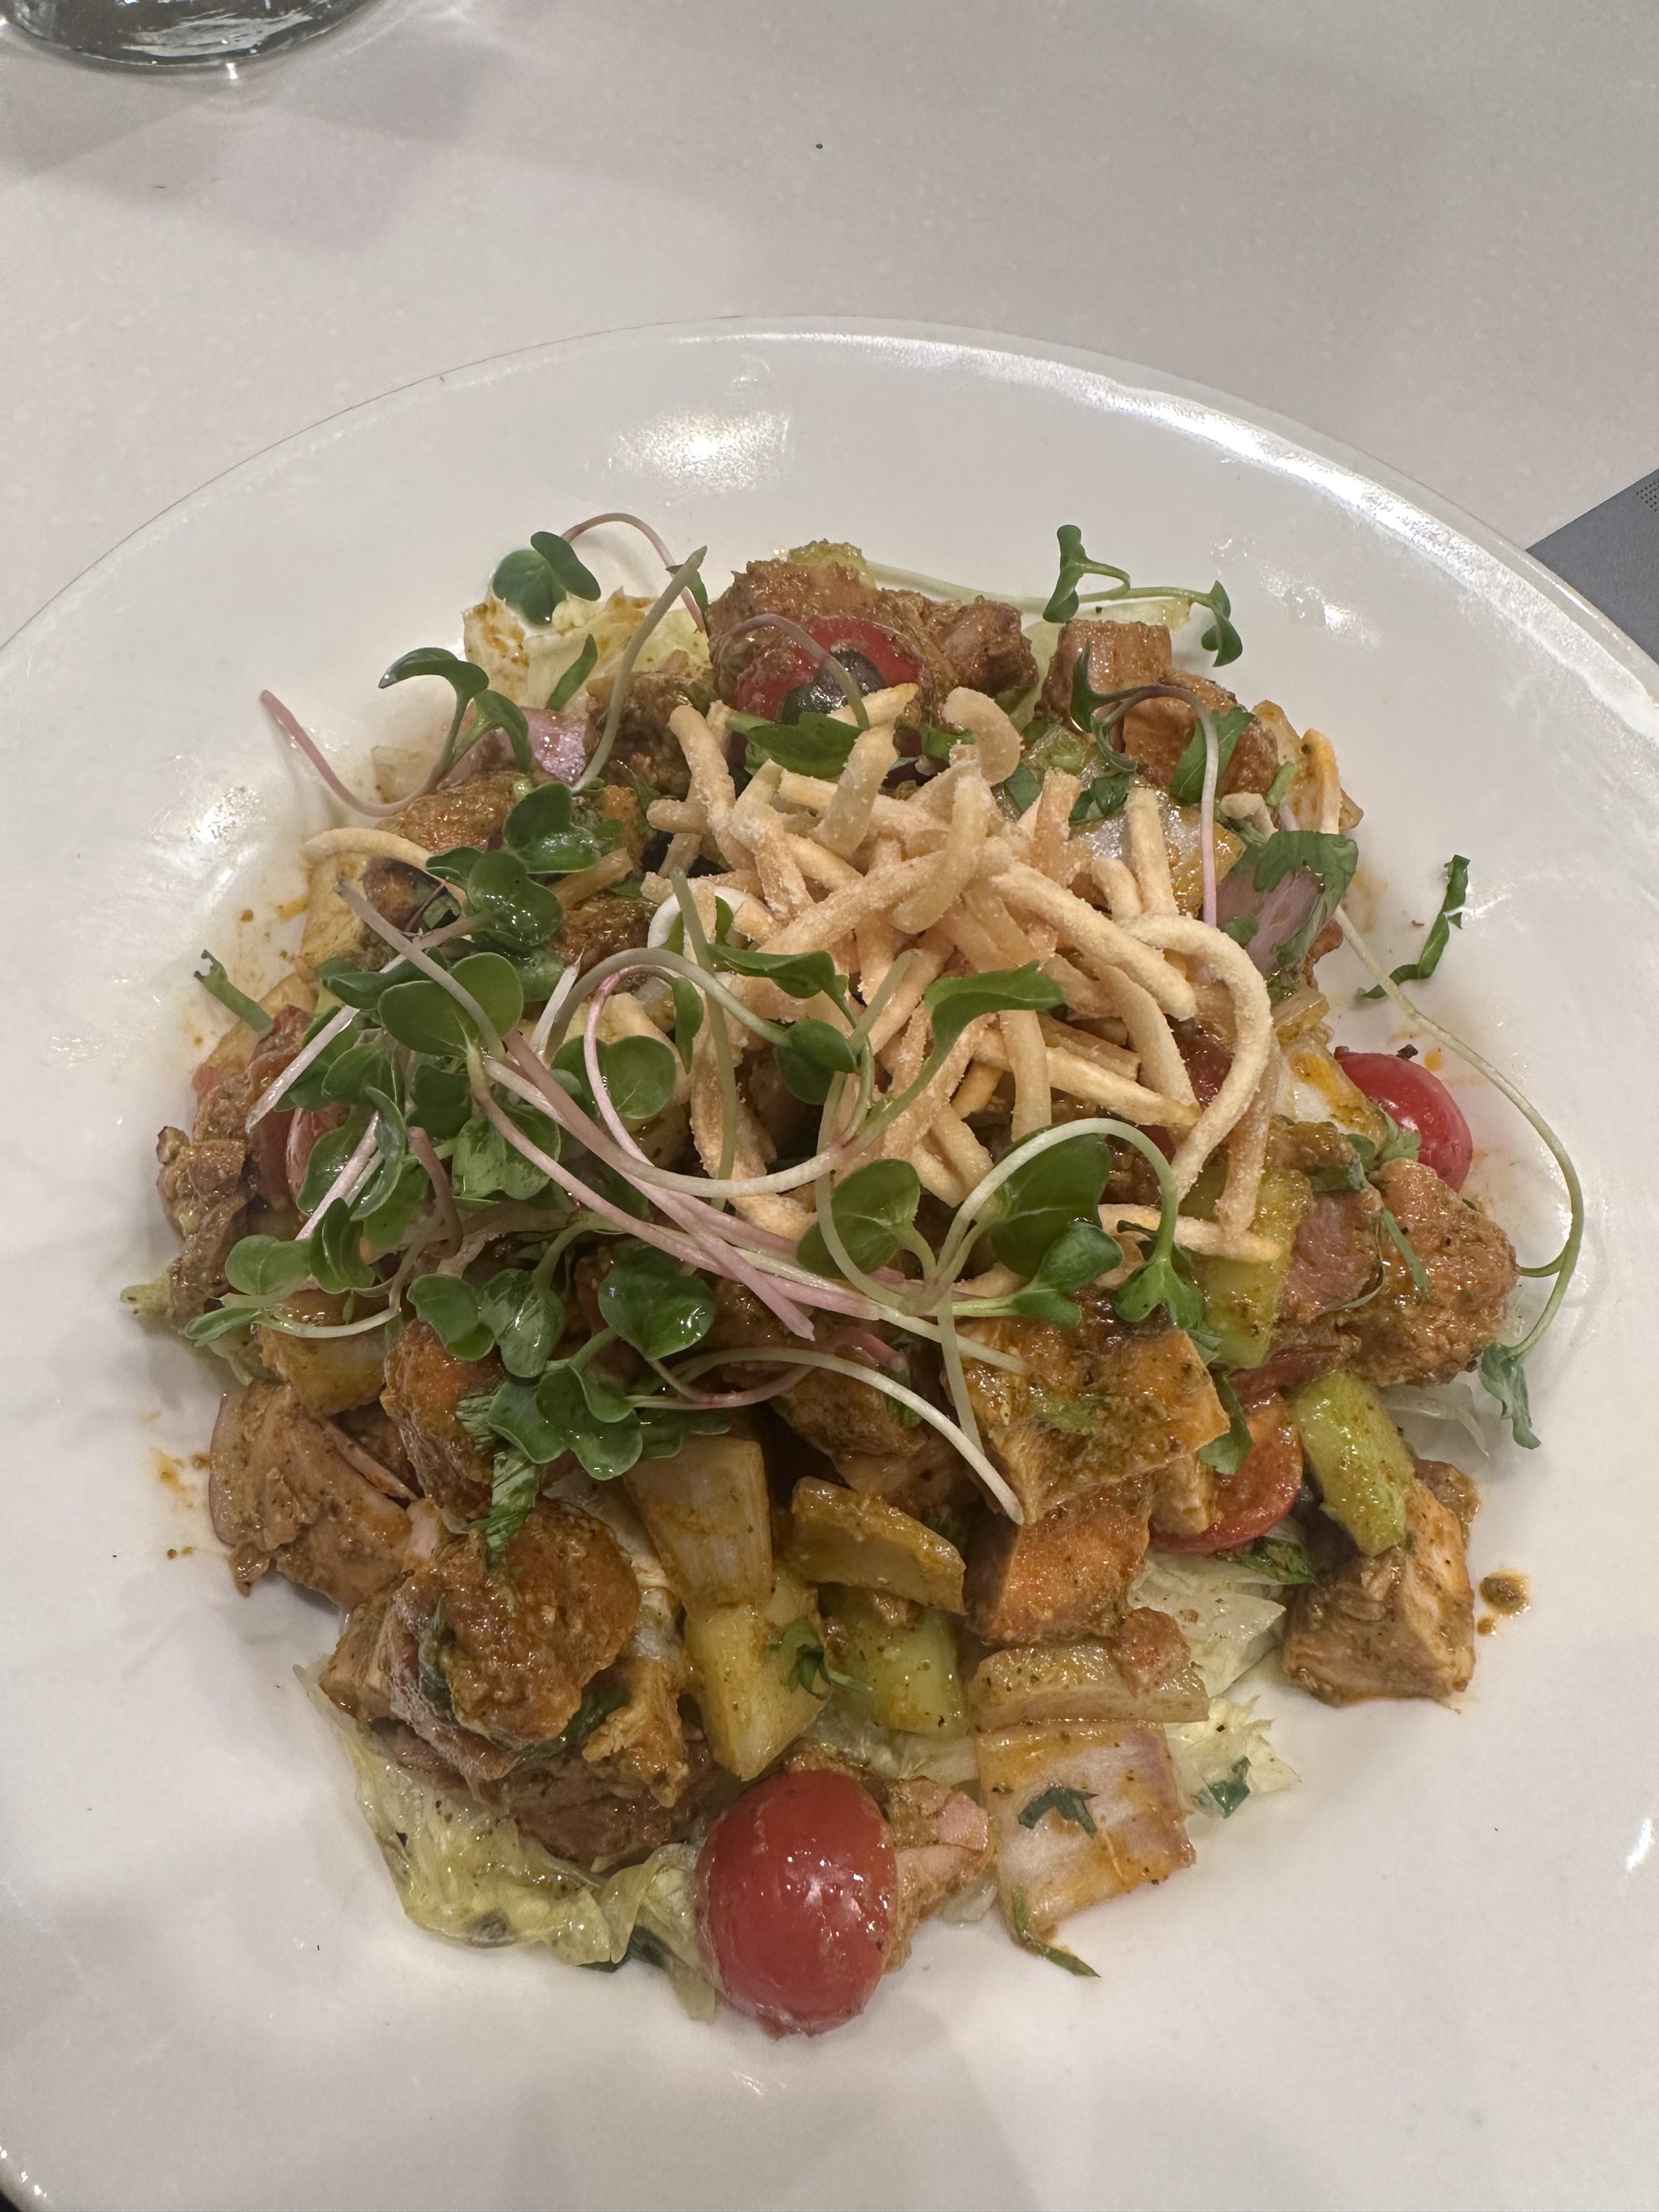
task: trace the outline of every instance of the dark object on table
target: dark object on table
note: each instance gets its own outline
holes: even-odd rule
[[[1537,542],[1531,549],[1533,554],[1620,626],[1649,654],[1659,659],[1659,470]]]

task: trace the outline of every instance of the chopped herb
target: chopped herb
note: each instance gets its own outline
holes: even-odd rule
[[[1051,1814],[1060,1820],[1073,1824],[1091,1837],[1098,1836],[1098,1829],[1088,1806],[1095,1792],[1054,1784],[1032,1798],[1018,1815],[1020,1826],[1033,1829],[1044,1816]]]
[[[1247,865],[1257,890],[1269,891],[1291,873],[1303,870],[1313,876],[1320,887],[1321,897],[1304,927],[1279,947],[1278,964],[1281,971],[1296,968],[1304,960],[1313,941],[1346,896],[1358,866],[1358,850],[1352,839],[1317,831],[1278,831],[1256,848]]]
[[[866,1692],[869,1686],[836,1669],[831,1664],[809,1618],[801,1615],[788,1624],[767,1646],[768,1655],[781,1660],[786,1680],[817,1696],[827,1697],[834,1686]],[[821,1679],[823,1689],[817,1686]]]
[[[610,1715],[629,1703],[629,1692],[624,1684],[613,1680],[590,1684],[573,1717],[557,1735],[532,1747],[519,1756],[517,1765],[536,1765],[581,1748]]]
[[[233,986],[221,961],[204,949],[201,957],[206,966],[193,972],[198,981],[259,1038],[266,1036],[273,1027],[273,1018],[257,1002]]]
[[[1126,763],[1120,766],[1111,766],[1085,786],[1068,817],[1072,828],[1079,828],[1115,817],[1122,809],[1136,780],[1133,766]]]
[[[1217,1559],[1234,1567],[1259,1574],[1262,1580],[1283,1585],[1310,1584],[1317,1580],[1317,1571],[1310,1553],[1304,1545],[1293,1539],[1265,1537],[1239,1549],[1214,1554]]]
[[[1270,810],[1277,807],[1283,800],[1296,779],[1298,766],[1295,762],[1288,761],[1281,763],[1276,771],[1264,795],[1264,803]]]
[[[434,1710],[447,1717],[453,1715],[453,1695],[441,1656],[447,1626],[447,1595],[442,1592],[422,1628],[417,1642],[417,1686],[421,1695]]]
[[[1229,1378],[1220,1372],[1213,1372],[1211,1379],[1230,1421],[1227,1432],[1197,1450],[1197,1459],[1219,1474],[1229,1476],[1238,1473],[1255,1445],[1243,1408]]]
[[[1043,1942],[1031,1927],[1024,1891],[1016,1888],[1010,1893],[1009,1904],[1012,1935],[1019,1946],[1080,1978],[1098,1978],[1097,1971],[1073,1952],[1062,1947]]]
[[[495,1451],[493,1463],[490,1505],[484,1522],[483,1538],[486,1562],[492,1567],[498,1565],[507,1546],[527,1522],[538,1497],[543,1469],[520,1449],[510,1447]]]
[[[1010,804],[1016,817],[1022,816],[1036,801],[1041,794],[1042,785],[1040,778],[1030,766],[1023,762],[998,787]]]
[[[1469,862],[1467,857],[1456,854],[1446,866],[1447,887],[1440,907],[1428,930],[1421,952],[1414,961],[1400,965],[1391,971],[1391,979],[1395,984],[1427,980],[1433,975],[1449,944],[1450,927],[1461,928],[1468,895]],[[1385,996],[1382,985],[1377,984],[1358,994],[1364,1000],[1376,1000]]]
[[[1248,1778],[1249,1761],[1247,1756],[1237,1760],[1227,1775],[1208,1784],[1200,1794],[1200,1800],[1224,1819],[1230,1818],[1250,1795]]]
[[[1426,1271],[1400,1224],[1392,1212],[1384,1207],[1379,1214],[1379,1224],[1404,1261],[1409,1274],[1415,1297],[1420,1301],[1428,1299],[1431,1294],[1431,1285]]]
[[[1248,947],[1253,941],[1259,929],[1259,916],[1246,914],[1237,916],[1219,925],[1221,933],[1242,946]]]
[[[1523,1352],[1517,1346],[1495,1343],[1486,1349],[1479,1361],[1476,1371],[1484,1388],[1495,1398],[1510,1425],[1515,1442],[1523,1449],[1536,1449],[1540,1442],[1531,1425]]]

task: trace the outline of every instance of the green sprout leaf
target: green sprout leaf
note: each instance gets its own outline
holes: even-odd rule
[[[671,978],[671,991],[674,1013],[674,1043],[684,1065],[689,1071],[691,1065],[694,1042],[705,1018],[702,994],[693,984],[682,975]]]
[[[714,1322],[715,1294],[704,1278],[681,1268],[670,1256],[650,1245],[624,1243],[599,1287],[599,1304],[605,1324],[649,1360],[662,1360],[689,1350],[702,1340]]]
[[[1229,1565],[1260,1574],[1262,1579],[1280,1585],[1311,1584],[1318,1580],[1318,1571],[1311,1554],[1302,1543],[1289,1538],[1264,1537],[1248,1546],[1213,1555]]]
[[[1206,1311],[1203,1293],[1194,1279],[1185,1255],[1173,1248],[1166,1253],[1153,1252],[1141,1267],[1118,1289],[1113,1303],[1119,1317],[1129,1322],[1143,1322],[1162,1307],[1173,1327],[1191,1334],[1202,1328]]]
[[[1028,763],[1022,762],[998,788],[1009,803],[1016,817],[1025,813],[1041,795],[1042,785],[1040,777]]]
[[[461,722],[469,704],[487,691],[489,681],[483,668],[440,646],[412,649],[395,660],[379,680],[381,690],[416,677],[435,677],[448,684],[454,696],[453,714],[444,744],[441,763],[445,768],[452,762]]]
[[[408,1302],[418,1316],[436,1332],[449,1353],[460,1359],[475,1362],[486,1357],[495,1345],[494,1331],[482,1317],[477,1291],[461,1278],[432,1273],[416,1279],[409,1285]]]
[[[434,857],[428,863],[430,874],[465,888],[469,906],[488,920],[487,932],[473,939],[513,954],[526,954],[541,948],[562,924],[563,909],[556,896],[535,881],[522,860],[509,850],[483,852],[464,847]]]
[[[336,1295],[374,1287],[377,1279],[373,1267],[362,1253],[362,1231],[346,1206],[336,1203],[325,1214],[307,1241],[312,1257],[313,1277],[321,1289]]]
[[[1055,1784],[1032,1797],[1018,1815],[1020,1826],[1033,1829],[1046,1815],[1051,1814],[1060,1820],[1070,1823],[1092,1837],[1098,1836],[1098,1829],[1089,1807],[1095,1792]]]
[[[790,997],[805,1001],[822,993],[837,1005],[845,1006],[844,981],[828,951],[773,955],[752,948],[740,948],[720,940],[708,947],[714,968],[766,979]]]
[[[614,1108],[624,1121],[638,1124],[650,1121],[663,1110],[672,1097],[677,1078],[675,1054],[665,1042],[640,1036],[629,1036],[601,1046],[599,1054],[600,1071]]]
[[[481,1114],[471,1115],[455,1139],[450,1165],[454,1197],[463,1206],[480,1206],[499,1196],[524,1201],[546,1188],[547,1176],[510,1143],[491,1120]],[[541,1147],[556,1157],[556,1141]],[[532,1140],[540,1143],[539,1133]]]
[[[1449,942],[1449,931],[1454,927],[1461,929],[1468,896],[1469,862],[1466,856],[1455,854],[1446,868],[1447,886],[1441,905],[1428,930],[1421,952],[1415,960],[1394,968],[1390,978],[1395,984],[1428,980],[1434,974]],[[1376,1000],[1385,996],[1382,986],[1376,985],[1358,994],[1364,1000]]]
[[[225,1261],[225,1277],[234,1290],[258,1298],[281,1298],[311,1278],[311,1256],[307,1243],[256,1235],[243,1237],[232,1248]]]
[[[499,1271],[477,1292],[477,1307],[482,1322],[490,1332],[508,1374],[524,1380],[540,1376],[564,1324],[563,1303],[525,1270],[508,1268]]]
[[[1079,828],[1112,818],[1121,811],[1136,779],[1133,767],[1127,763],[1120,767],[1109,766],[1083,788],[1068,817],[1072,827]]]
[[[415,979],[419,971],[411,963],[401,958],[379,972],[361,969],[341,959],[327,960],[317,969],[319,981],[340,1002],[359,1009],[374,1009],[382,993],[395,982]]]
[[[463,1055],[472,1036],[471,1024],[452,994],[430,977],[422,976],[415,981],[397,983],[382,994],[377,1010],[379,1019],[397,1042],[415,1051],[445,1059]],[[480,951],[459,961],[452,972],[456,981],[476,999],[499,1032],[511,1029],[523,1013],[524,989],[509,960],[497,952]]]
[[[793,724],[780,724],[736,713],[731,718],[731,725],[747,738],[750,771],[753,773],[769,758],[787,770],[830,781],[839,777],[860,732],[856,726],[809,710]]]
[[[490,585],[496,597],[517,608],[527,622],[538,626],[548,624],[556,607],[568,596],[592,601],[600,598],[600,586],[567,541],[555,532],[532,532],[530,546],[510,552],[498,563]]]
[[[252,1327],[264,1317],[260,1304],[250,1300],[228,1299],[218,1307],[196,1316],[185,1325],[184,1334],[187,1341],[198,1346],[210,1344],[226,1335]]]
[[[835,1225],[854,1265],[867,1273],[888,1264],[901,1248],[914,1224],[922,1188],[915,1168],[906,1160],[884,1158],[855,1169],[836,1186],[830,1199]],[[815,1223],[800,1240],[796,1254],[802,1265],[826,1276],[838,1276],[841,1269],[830,1253],[821,1228]]]
[[[273,1018],[257,1002],[233,986],[222,963],[210,952],[204,950],[201,957],[206,967],[194,970],[196,980],[256,1036],[262,1038],[273,1028]]]
[[[410,1125],[422,1129],[438,1143],[456,1136],[471,1115],[471,1092],[465,1075],[459,1071],[443,1068],[424,1060],[417,1063],[411,1081],[407,1117]]]
[[[934,1056],[942,1059],[969,1023],[987,1014],[1006,1011],[1053,1012],[1065,1003],[1063,992],[1032,964],[1015,969],[986,972],[969,976],[942,978],[928,987],[922,997],[933,1026]]]
[[[1121,1248],[1097,1228],[1097,1210],[1110,1169],[1110,1149],[1100,1137],[1088,1135],[1049,1146],[1010,1176],[996,1194],[1001,1213],[991,1231],[991,1247],[997,1260],[1028,1278],[1038,1279],[1050,1252],[1074,1226],[1091,1227],[1101,1243],[1068,1246],[1057,1262],[1063,1270],[1072,1256],[1079,1265],[1110,1247],[1111,1253],[1093,1273],[1066,1282],[1048,1273],[1041,1273],[1040,1288],[1057,1292],[1078,1287],[1121,1259]]]
[[[532,875],[562,875],[587,867],[622,842],[622,825],[599,814],[562,783],[552,782],[538,787],[514,806],[503,826],[503,842]]]
[[[794,1095],[809,1103],[821,1104],[826,1100],[835,1076],[856,1073],[858,1061],[846,1037],[830,1024],[818,1019],[803,1019],[793,1024],[775,1049],[776,1064],[784,1083]]]

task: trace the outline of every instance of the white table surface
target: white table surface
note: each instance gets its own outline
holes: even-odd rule
[[[1088,346],[1253,399],[1383,459],[1526,544],[1618,489],[1659,461],[1659,11],[1651,0],[842,0],[833,8],[731,0],[380,0],[345,31],[228,81],[78,69],[0,32],[0,640],[125,535],[229,465],[322,416],[437,369],[574,332],[726,314],[916,318]]]

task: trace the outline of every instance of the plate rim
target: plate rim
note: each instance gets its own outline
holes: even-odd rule
[[[0,642],[0,678],[42,633],[66,617],[119,565],[215,497],[234,497],[264,466],[352,421],[459,384],[518,374],[544,360],[574,358],[642,345],[766,341],[926,344],[973,356],[1009,356],[1024,363],[1050,363],[1103,380],[1127,396],[1171,401],[1217,423],[1231,421],[1275,443],[1280,459],[1293,453],[1322,465],[1326,489],[1344,477],[1358,491],[1380,490],[1392,501],[1396,526],[1415,515],[1469,545],[1547,602],[1659,705],[1659,665],[1631,636],[1531,553],[1444,495],[1359,448],[1282,414],[1209,385],[1097,350],[987,328],[927,320],[807,315],[777,317],[730,316],[617,325],[540,341],[428,371],[300,425],[204,478],[115,541],[57,589]]]

